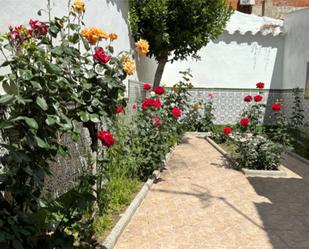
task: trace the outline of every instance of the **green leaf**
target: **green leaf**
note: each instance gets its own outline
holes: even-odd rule
[[[72,22],[69,26],[71,30],[75,31],[79,29],[79,25],[77,24],[73,24]]]
[[[90,120],[95,123],[99,123],[100,122],[99,115],[95,114],[90,114]]]
[[[7,94],[16,95],[19,93],[17,84],[13,82],[7,83],[9,82],[3,82],[2,86],[4,90]]]
[[[29,70],[22,70],[20,71],[21,77],[22,78],[25,80],[30,80],[33,76],[31,71]]]
[[[75,34],[68,37],[69,41],[73,43],[74,44],[76,44],[79,40],[79,36],[80,38],[79,34],[75,33]]]
[[[30,82],[34,88],[38,90],[42,90],[42,87],[40,83],[36,81],[33,80],[31,81]]]
[[[53,74],[61,74],[62,72],[61,68],[58,66],[54,64],[50,63],[45,63],[46,70],[50,73]]]
[[[58,33],[60,30],[57,26],[53,25],[51,25],[48,30],[49,30],[49,31],[53,37],[56,37]]]
[[[9,65],[10,65],[11,61],[4,61],[6,62],[2,63],[1,67],[5,67]]]
[[[43,98],[45,97],[37,97],[36,102],[39,107],[45,111],[48,109],[48,106],[45,99]]]
[[[24,119],[27,125],[31,128],[37,130],[38,128],[38,124],[35,119],[32,118],[24,117]]]
[[[14,127],[14,125],[10,122],[6,120],[1,120],[0,123],[0,129],[6,129]]]
[[[88,122],[90,118],[89,115],[89,113],[85,112],[79,112],[78,114],[81,119],[81,121],[86,122]]]
[[[35,140],[36,140],[38,146],[42,148],[48,148],[48,144],[42,139],[37,136],[35,136]]]
[[[51,50],[52,53],[57,55],[60,56],[63,54],[63,51],[61,47],[59,46],[56,47]]]
[[[55,124],[57,121],[58,120],[59,122],[59,118],[56,116],[48,115],[47,119],[45,121],[46,124],[50,126]]]
[[[86,39],[82,38],[83,43],[86,50],[89,51],[90,50],[90,46],[88,41]]]
[[[14,99],[14,96],[8,94],[0,96],[0,104],[4,105],[9,103],[10,102]]]
[[[15,240],[14,239],[13,244],[14,249],[23,249],[23,247],[21,243],[17,240]]]

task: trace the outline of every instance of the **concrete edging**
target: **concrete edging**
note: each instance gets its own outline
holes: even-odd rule
[[[166,154],[165,159],[162,164],[159,170],[155,170],[152,175],[152,176],[148,178],[139,192],[125,211],[121,216],[121,217],[103,243],[96,248],[100,249],[113,249],[117,242],[119,238],[128,224],[138,208],[146,196],[154,182],[160,177],[161,171],[170,159],[173,152],[176,146],[177,145],[174,145],[169,153]]]
[[[279,165],[279,170],[255,170],[243,168],[242,167],[241,171],[245,176],[250,177],[286,177],[287,175],[285,168],[286,169],[283,165]],[[223,149],[214,141],[210,138],[209,137],[205,137],[206,140],[219,152],[225,157],[230,160],[233,161],[234,161],[228,153]]]
[[[288,151],[287,154],[290,155],[290,156],[295,158],[308,165],[309,167],[309,160],[299,155],[294,152],[290,151]]]

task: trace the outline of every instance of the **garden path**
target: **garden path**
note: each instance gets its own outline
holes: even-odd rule
[[[256,177],[246,178],[242,173],[229,168],[225,160],[206,140],[187,134],[184,138],[183,143],[176,147],[168,164],[159,181],[154,185],[119,239],[115,249],[232,249],[264,249],[268,248],[285,249],[309,249],[309,167],[295,159],[288,157],[284,160],[284,165],[289,167],[287,178],[268,178]]]

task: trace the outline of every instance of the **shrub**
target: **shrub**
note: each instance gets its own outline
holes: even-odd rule
[[[236,127],[228,132],[226,128],[224,129],[225,137],[230,140],[235,144],[236,148],[235,152],[236,152],[235,158],[239,168],[245,167],[250,169],[271,170],[277,170],[280,163],[281,156],[289,146],[289,137],[287,129],[287,121],[282,111],[282,106],[280,102],[277,102],[272,105],[273,114],[272,112],[273,126],[267,129],[269,132],[265,134],[265,129],[261,126],[262,116],[266,105],[262,102],[263,98],[263,92],[261,92],[253,97],[247,96],[243,99],[247,104],[247,106],[243,112],[240,120]],[[256,84],[258,89],[264,89],[264,83],[260,82]]]
[[[1,37],[0,49],[6,60],[1,66],[8,73],[0,77],[1,83],[6,93],[0,97],[0,107],[7,113],[0,122],[1,131],[8,143],[0,145],[9,151],[1,160],[4,167],[3,180],[0,185],[0,214],[1,218],[0,247],[17,249],[28,248],[85,248],[91,235],[82,232],[88,232],[90,220],[83,220],[83,213],[91,211],[96,196],[93,188],[99,175],[96,174],[96,162],[104,160],[104,154],[100,154],[99,138],[107,148],[112,145],[113,136],[107,131],[98,137],[99,127],[116,114],[118,105],[127,105],[122,97],[125,90],[124,79],[134,71],[134,63],[128,53],[113,55],[112,41],[117,37],[95,27],[83,27],[84,4],[80,1],[75,1],[69,15],[44,22],[37,20],[30,20],[29,27],[22,26],[12,27],[8,33]],[[92,173],[83,175],[77,187],[58,200],[51,200],[42,195],[45,177],[51,175],[49,163],[55,160],[56,155],[68,156],[69,152],[60,139],[65,133],[75,141],[79,139],[79,127],[78,122],[90,130],[92,157],[89,163],[92,168]]]
[[[290,118],[290,124],[291,128],[299,128],[303,126],[304,124],[304,111],[302,106],[301,95],[303,93],[303,89],[298,88],[294,88],[296,89],[293,89],[293,93],[294,99],[292,108],[293,110],[292,114]]]
[[[212,98],[208,101],[201,101],[197,102],[190,106],[189,110],[186,114],[186,121],[188,125],[187,129],[188,131],[209,132],[213,132],[213,119],[214,117],[212,113],[213,109],[212,102]]]
[[[188,105],[189,96],[188,89],[192,89],[192,85],[189,81],[190,74],[187,72],[181,72],[183,79],[177,84],[173,86],[171,90],[161,90],[157,93],[148,91],[147,96],[138,107],[135,117],[133,118],[139,140],[142,155],[144,159],[140,166],[139,173],[141,179],[146,179],[154,170],[158,168],[173,145],[182,137],[186,124],[182,116]]]
[[[132,32],[135,41],[143,37],[149,41],[150,45],[149,55],[155,57],[158,62],[158,65],[154,81],[155,86],[159,85],[164,70],[165,64],[169,61],[173,61],[186,59],[186,57],[191,56],[198,58],[197,53],[202,47],[207,45],[210,40],[215,39],[223,32],[225,25],[229,18],[232,11],[225,0],[213,0],[209,1],[201,0],[130,0],[130,12],[129,19]]]

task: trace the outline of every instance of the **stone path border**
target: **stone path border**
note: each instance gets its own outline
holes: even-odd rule
[[[161,171],[165,166],[168,162],[176,146],[177,145],[173,146],[171,150],[166,156],[159,170],[155,170],[152,175],[153,176],[149,177],[145,184],[144,184],[142,188],[133,200],[129,206],[121,216],[121,217],[112,230],[103,243],[96,248],[99,249],[113,249],[118,239],[121,235],[133,216],[140,205],[146,196],[154,182],[160,177]]]
[[[248,177],[285,177],[287,176],[286,169],[283,165],[279,165],[279,170],[255,170],[242,168],[241,171]],[[233,162],[234,161],[227,152],[223,149],[214,141],[210,138],[206,136],[205,138],[215,149],[221,153],[224,157]]]
[[[309,160],[299,155],[294,152],[290,151],[289,150],[287,154],[301,161],[305,164],[309,166]]]

